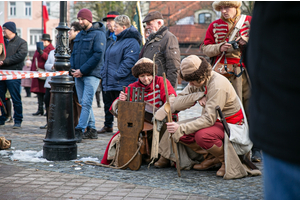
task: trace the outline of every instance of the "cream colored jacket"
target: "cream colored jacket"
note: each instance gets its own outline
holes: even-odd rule
[[[209,127],[214,125],[218,116],[215,107],[219,105],[225,117],[231,116],[238,112],[241,108],[235,91],[231,84],[227,78],[213,71],[212,70],[211,75],[207,81],[206,85],[207,91],[206,98],[207,96],[206,105],[202,111],[202,115],[198,118],[194,120],[184,124],[180,124],[180,126],[177,130],[173,136],[176,142],[178,142],[180,137],[186,134],[190,134],[195,132],[201,129]],[[175,99],[174,102],[176,102],[171,110],[179,110],[176,105],[181,105],[188,101],[187,98],[190,98],[193,93],[198,95],[200,100],[203,96],[203,93],[200,88],[188,85]]]

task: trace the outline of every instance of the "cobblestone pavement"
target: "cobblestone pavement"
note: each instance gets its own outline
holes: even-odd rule
[[[215,176],[216,170],[204,171],[181,171],[183,177],[179,178],[175,168],[158,169],[152,166],[143,165],[138,171],[131,171],[130,169],[122,170],[108,168],[77,163],[73,161],[31,162],[12,161],[8,158],[0,155],[0,199],[109,199],[203,199],[207,200],[228,199],[263,199],[262,176],[254,177],[250,177],[234,180],[225,180]],[[0,135],[12,140],[12,148],[6,151],[11,155],[11,151],[20,150],[31,150],[40,152],[43,148],[46,130],[38,128],[46,124],[46,117],[42,116],[32,116],[32,113],[36,112],[38,106],[36,97],[25,98],[25,92],[22,90],[24,119],[21,129],[12,129],[13,123],[6,123],[5,126],[0,126]],[[97,140],[83,140],[83,142],[78,144],[78,159],[88,157],[102,159],[106,146],[111,137],[114,133],[98,134]],[[93,109],[96,120],[96,126],[98,130],[102,128],[104,119],[103,102],[100,109],[96,105],[96,101],[93,101]],[[193,117],[198,116],[201,109],[197,104],[192,110],[190,109],[179,114],[180,120]],[[114,125],[114,132],[117,132],[117,122]],[[262,170],[262,164],[258,162],[257,166]]]

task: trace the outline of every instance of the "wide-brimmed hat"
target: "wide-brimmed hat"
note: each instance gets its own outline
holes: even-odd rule
[[[116,11],[111,11],[107,13],[107,16],[102,19],[103,21],[107,21],[107,19],[113,19],[119,15],[120,14]]]
[[[43,34],[41,40],[53,41],[51,40],[53,39],[51,39],[49,34]]]

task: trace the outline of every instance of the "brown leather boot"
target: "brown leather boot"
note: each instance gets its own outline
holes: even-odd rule
[[[222,164],[221,168],[217,171],[216,175],[219,176],[223,177],[225,173],[225,165],[224,154],[224,150],[223,143],[221,147],[216,147],[218,146],[214,145],[209,149],[207,151],[217,158]]]
[[[216,157],[211,154],[207,154],[209,155],[199,164],[195,164],[193,167],[193,169],[198,170],[206,170],[214,167],[218,167],[222,164],[221,163]]]
[[[156,162],[154,164],[155,167],[161,168],[165,168],[170,166],[170,161],[164,157],[162,156],[160,156],[160,159]]]
[[[203,155],[204,159],[208,156],[208,154],[207,150],[204,149],[199,146],[196,142],[189,144],[184,143],[180,141],[179,142],[193,150],[195,152],[199,154]]]

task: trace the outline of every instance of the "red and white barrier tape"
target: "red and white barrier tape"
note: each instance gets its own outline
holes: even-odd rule
[[[0,76],[0,81],[3,80],[9,80],[22,79],[31,78],[48,77],[64,75],[68,75],[70,73],[67,71],[47,72],[39,72],[25,71],[7,70],[0,70],[0,74],[3,74],[1,75]]]

